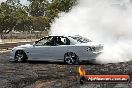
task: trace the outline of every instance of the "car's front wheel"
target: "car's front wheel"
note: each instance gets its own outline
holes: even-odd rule
[[[75,53],[69,52],[65,54],[64,57],[64,62],[67,64],[72,64],[70,65],[78,64],[79,63],[79,59],[77,55]]]
[[[16,51],[15,57],[15,61],[18,62],[25,62],[27,60],[27,56],[25,52],[21,50],[17,50],[19,51]]]

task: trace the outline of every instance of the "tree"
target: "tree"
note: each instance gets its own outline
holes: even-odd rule
[[[72,6],[76,4],[76,0],[27,0],[30,1],[30,5],[29,6],[25,6],[20,3],[20,0],[8,0],[5,2],[1,3],[0,8],[0,32],[1,34],[6,33],[8,33],[13,30],[18,31],[31,31],[33,29],[35,31],[48,31],[50,29],[50,25],[53,21],[55,17],[58,17],[58,14],[62,12],[67,12],[71,10]]]
[[[14,6],[18,4],[20,4],[20,0],[7,0],[6,3],[11,5]]]
[[[12,32],[12,30],[16,24],[17,21],[14,17],[10,16],[3,16],[5,17],[0,17],[0,25],[1,23],[0,28],[0,32],[1,34],[5,33],[9,33],[11,30]]]
[[[47,0],[30,0],[31,3],[30,3],[29,7],[30,11],[29,12],[31,16],[43,16],[45,12],[49,1]]]
[[[47,16],[48,14],[48,18],[50,16],[52,17],[50,18],[55,17],[58,15],[55,15],[61,12],[69,12],[67,11],[71,10],[72,6],[75,5],[77,0],[50,0],[52,1],[48,0],[27,0],[30,1],[30,7],[29,5],[30,11],[30,15],[33,16]]]
[[[61,12],[67,12],[72,9],[72,7],[76,4],[77,0],[52,0],[52,2],[50,6],[49,7],[53,9],[53,8],[56,9],[57,9]]]
[[[28,17],[24,17],[20,19],[19,20],[16,25],[14,29],[16,31],[21,31],[19,32],[24,31],[22,32],[26,31],[30,31],[32,28],[32,19],[31,18],[27,16]]]
[[[5,2],[1,3],[0,8],[0,25],[1,23],[0,28],[0,32],[1,34],[6,33],[8,33],[13,30],[16,30],[16,28],[23,30],[22,28],[23,28],[24,27],[20,26],[21,28],[18,28],[18,24],[19,26],[22,20],[22,24],[24,21],[26,25],[26,17],[28,17],[27,7],[25,6],[23,6],[16,4],[17,5],[11,4],[15,2],[12,1],[18,1],[17,3],[19,3],[19,1],[20,0],[7,0],[7,2]],[[25,19],[23,22],[22,19]]]
[[[52,0],[51,3],[49,3],[45,12],[45,16],[49,18],[50,18],[50,22],[52,22],[56,16],[57,18],[58,16],[58,14],[62,12],[69,12],[72,8],[75,4],[76,5],[77,0]]]
[[[13,11],[14,8],[9,5],[8,4],[3,2],[2,4],[1,2],[0,9],[0,34],[7,33],[8,33],[13,30],[14,26],[15,26],[17,21],[15,17],[11,15]]]
[[[32,23],[33,21],[33,25],[31,26],[33,26],[33,30],[36,31],[45,31],[49,30],[50,26],[50,24],[48,23],[50,23],[48,18],[47,18],[43,16],[38,16],[40,17],[33,17],[32,21],[33,19]]]

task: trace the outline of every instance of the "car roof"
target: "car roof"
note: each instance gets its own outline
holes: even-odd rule
[[[65,35],[50,35],[45,37],[70,37],[67,35],[68,36]]]
[[[46,37],[63,37],[65,36],[61,36],[59,35],[60,36],[55,35],[51,35]]]
[[[82,37],[79,35],[48,35],[51,37],[72,37],[70,36],[74,37],[72,36],[77,37]],[[47,35],[47,37],[48,37],[48,36]]]

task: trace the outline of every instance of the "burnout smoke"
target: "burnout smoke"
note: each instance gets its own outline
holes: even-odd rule
[[[62,14],[60,14],[60,17],[55,19],[55,22],[52,24],[51,29],[51,34],[70,35],[79,35],[84,36],[94,41],[95,42],[100,42],[104,44],[104,49],[102,54],[97,57],[97,61],[101,63],[112,63],[128,61],[132,60],[132,53],[131,55],[132,49],[132,8],[132,4],[131,0],[79,0],[78,3],[78,5],[74,6],[72,10],[68,13]]]

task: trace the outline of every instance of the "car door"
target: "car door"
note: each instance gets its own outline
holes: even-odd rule
[[[51,59],[62,60],[64,58],[64,54],[69,51],[68,50],[70,44],[70,40],[68,40],[68,38],[62,36],[58,36],[57,38],[56,45],[54,46],[49,47],[48,49],[50,52],[50,54],[49,54],[51,58]]]
[[[34,48],[30,49],[29,53],[30,51],[30,58],[32,58],[34,60],[46,60],[48,57],[50,59],[49,55],[47,53],[48,47],[46,46],[34,46],[32,47]]]
[[[47,52],[45,52],[49,55],[50,59],[55,60],[62,60],[64,57],[64,55],[67,51],[67,46],[65,45],[59,45],[55,46],[51,46],[47,48]]]
[[[35,60],[43,60],[50,59],[49,51],[48,51],[50,47],[50,44],[49,46],[48,44],[52,37],[46,37],[41,39],[37,41],[36,41],[32,48],[28,49],[29,54],[29,58]],[[47,45],[45,45],[46,43]]]
[[[68,47],[65,43],[63,44],[64,43],[60,44],[58,43],[58,39],[62,39],[64,38],[56,37],[51,37],[51,40],[50,38],[46,40],[48,41],[44,42],[45,40],[44,41],[42,40],[37,43],[32,49],[31,51],[32,51],[31,55],[33,59],[38,60],[59,60],[64,58],[64,55],[67,51]]]

